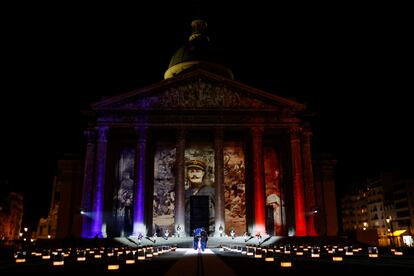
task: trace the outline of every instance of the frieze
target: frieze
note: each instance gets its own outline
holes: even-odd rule
[[[224,85],[216,85],[201,80],[174,87],[168,88],[157,95],[145,96],[131,101],[131,99],[127,100],[129,102],[120,102],[110,108],[129,110],[144,109],[155,109],[159,108],[163,109],[186,108],[194,109],[195,108],[235,108],[258,109],[274,109],[278,107],[275,105],[271,105],[255,98],[250,98],[237,91],[235,91]]]
[[[294,118],[290,119],[281,117],[277,111],[261,112],[256,112],[258,113],[248,111],[240,112],[233,111],[223,112],[202,112],[196,111],[180,112],[176,112],[173,110],[148,114],[129,112],[122,112],[115,110],[101,115],[96,121],[101,124],[114,123],[134,123],[138,125],[146,125],[146,124],[160,121],[174,123],[178,121],[200,123],[213,123],[222,122],[246,124],[271,124],[275,123],[296,124],[300,122],[300,120]]]
[[[144,120],[143,119],[133,115],[127,116],[112,116],[114,117],[107,116],[99,120],[99,123],[114,126],[123,127],[127,127],[139,125],[146,126],[157,126],[161,125],[172,126],[176,126],[181,124],[203,126],[233,125],[246,126],[274,126],[287,127],[298,124],[296,122],[292,123],[278,120],[276,117],[267,117],[262,121],[252,121],[250,116],[247,111],[246,113],[242,114],[231,115],[223,117],[219,115],[205,115],[199,116],[195,115],[171,114],[167,116],[159,115],[152,116]]]

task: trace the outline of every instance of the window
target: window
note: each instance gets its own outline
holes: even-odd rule
[[[398,222],[398,226],[410,226],[410,220],[401,220],[399,221]]]
[[[395,206],[396,209],[406,208],[408,207],[408,203],[407,201],[403,201],[403,202],[396,203]]]
[[[405,211],[401,211],[397,212],[397,217],[409,217],[410,215],[409,216],[409,211],[407,210]]]
[[[398,193],[394,194],[394,200],[397,200],[402,199],[407,197],[406,193],[404,192],[400,193]]]

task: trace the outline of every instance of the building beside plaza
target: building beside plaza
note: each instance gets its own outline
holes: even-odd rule
[[[355,232],[359,233],[363,236],[364,231],[373,230],[377,244],[384,246],[399,246],[404,245],[409,246],[413,246],[414,224],[414,182],[412,179],[399,176],[394,173],[389,172],[381,174],[379,177],[369,179],[353,191],[343,196],[341,200],[342,218],[342,224],[344,232],[350,233]]]
[[[332,161],[318,162],[318,175],[314,178],[311,142],[312,132],[309,122],[310,113],[304,104],[246,85],[235,80],[231,70],[216,60],[207,32],[206,21],[196,20],[192,22],[192,32],[187,43],[175,52],[165,73],[165,79],[157,83],[93,103],[90,110],[84,112],[89,124],[85,131],[86,145],[80,207],[84,215],[79,230],[82,237],[107,237],[147,235],[159,234],[168,229],[170,233],[176,233],[179,228],[181,235],[190,235],[195,227],[205,226],[210,235],[218,235],[220,227],[227,233],[233,229],[237,235],[263,233],[285,236],[302,236],[335,235],[337,230],[335,193]],[[322,174],[328,171],[331,175],[327,177]]]
[[[23,195],[19,193],[13,192],[9,192],[6,197],[0,199],[0,240],[16,240],[20,238],[21,229],[24,210],[24,206]]]
[[[81,225],[82,218],[80,212],[84,164],[80,156],[71,154],[66,154],[62,159],[58,160],[58,170],[54,180],[49,212],[47,216],[39,219],[35,238],[40,239],[44,239],[53,238],[62,239],[72,237],[79,237],[81,232]]]

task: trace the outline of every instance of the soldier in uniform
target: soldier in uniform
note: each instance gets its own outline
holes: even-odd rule
[[[186,215],[186,221],[189,222],[190,206],[190,198],[194,196],[209,196],[209,225],[210,231],[214,231],[214,213],[215,195],[215,191],[214,187],[209,184],[205,181],[204,177],[206,173],[206,166],[204,162],[200,160],[191,160],[186,162],[187,170],[187,180],[185,194],[186,203],[185,201]]]

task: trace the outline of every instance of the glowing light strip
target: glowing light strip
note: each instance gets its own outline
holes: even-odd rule
[[[307,229],[305,215],[305,203],[304,196],[302,175],[301,156],[300,141],[297,133],[292,134],[291,143],[292,161],[294,184],[293,186],[294,198],[295,220],[296,236],[307,236]]]
[[[106,160],[107,142],[107,137],[108,127],[98,127],[98,144],[97,151],[96,178],[96,190],[94,195],[93,208],[94,213],[92,225],[92,235],[94,236],[96,235],[102,239],[103,210],[103,204],[105,177]]]
[[[255,206],[254,210],[255,220],[255,234],[258,233],[264,234],[266,232],[265,225],[266,218],[265,217],[265,195],[263,171],[262,158],[262,134],[259,130],[253,129],[253,149],[254,147],[253,155],[254,177],[254,196]]]
[[[282,267],[292,267],[292,263],[290,262],[281,262],[280,265]]]
[[[108,265],[107,269],[110,270],[119,270],[119,265]]]
[[[134,205],[133,220],[134,221],[133,226],[133,235],[137,236],[141,233],[145,235],[146,232],[144,222],[144,197],[145,175],[146,137],[146,133],[145,129],[141,129],[139,134],[138,149],[137,147],[136,158],[136,179],[134,195],[135,199]]]

